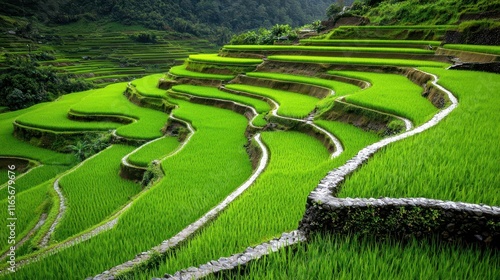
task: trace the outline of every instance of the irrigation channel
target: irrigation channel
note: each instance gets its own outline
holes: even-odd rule
[[[316,189],[311,192],[309,197],[315,200],[320,200],[324,201],[325,198],[332,197],[332,190],[340,185],[348,175],[352,173],[357,169],[379,150],[384,147],[390,144],[410,137],[420,133],[436,125],[453,111],[458,106],[458,100],[452,93],[443,87],[437,84],[439,78],[434,74],[423,72],[433,77],[432,84],[445,93],[446,93],[451,103],[451,105],[434,115],[433,118],[415,129],[381,140],[364,148],[355,156],[349,160],[343,165],[331,171],[321,180]],[[165,278],[154,278],[157,280],[166,280],[199,279],[220,271],[237,269],[237,267],[258,259],[277,250],[306,240],[304,233],[299,230],[288,233],[284,233],[279,239],[275,239],[247,249],[246,251],[227,257],[223,257],[216,261],[211,261],[198,267],[192,267],[178,271],[170,276],[166,275]],[[97,279],[112,279],[110,278],[94,278]]]

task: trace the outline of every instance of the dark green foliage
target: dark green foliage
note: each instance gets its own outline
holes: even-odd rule
[[[292,29],[291,25],[285,24],[276,24],[270,29],[261,28],[257,31],[248,31],[232,37],[229,44],[234,45],[272,45],[276,41],[293,41],[298,38],[296,30]]]
[[[327,8],[326,13],[326,14],[329,19],[334,18],[337,14],[341,12],[343,8],[338,4],[336,3],[334,3]]]
[[[149,164],[147,169],[143,176],[143,178],[141,182],[141,186],[144,188],[150,186],[161,179],[163,176],[163,172],[161,168],[160,163],[157,161],[153,161],[153,162]]]
[[[326,8],[331,4],[331,0],[317,0],[313,1],[305,0],[259,1],[231,0],[172,0],[168,1],[158,0],[104,0],[100,1],[90,0],[50,0],[44,1],[22,0],[8,0],[7,14],[18,16],[33,15],[42,21],[48,21],[61,24],[69,23],[84,19],[92,21],[104,17],[128,25],[139,24],[151,29],[164,30],[172,30],[210,38],[221,43],[229,41],[232,33],[262,27],[270,28],[273,24],[282,23],[299,26],[324,17]]]
[[[151,32],[141,32],[139,33],[130,35],[129,37],[133,40],[137,42],[144,43],[156,43],[157,41],[157,35]]]
[[[67,148],[74,154],[78,161],[82,161],[99,152],[107,148],[110,144],[110,139],[109,135],[103,134],[87,134],[84,138],[78,141],[73,145],[69,145]]]
[[[8,56],[7,59],[8,68],[0,74],[0,106],[7,106],[11,110],[16,110],[28,107],[38,103],[52,100],[65,93],[86,90],[93,87],[90,83],[80,79],[75,79],[67,75],[58,75],[53,69],[40,67],[36,59],[44,59],[51,56],[43,53],[35,56]]]

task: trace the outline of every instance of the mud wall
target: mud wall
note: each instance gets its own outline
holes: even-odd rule
[[[459,50],[447,49],[439,48],[436,50],[436,54],[456,57],[460,59],[460,61],[465,62],[491,62],[500,61],[500,56],[498,56],[491,54],[478,53]]]
[[[336,100],[332,108],[331,108],[320,116],[321,119],[339,121],[353,125],[367,131],[371,131],[381,135],[390,135],[398,133],[405,130],[405,123],[393,116],[369,109]]]
[[[241,75],[239,75],[230,82],[232,83],[238,83],[255,86],[265,87],[274,89],[281,90],[289,91],[303,94],[308,95],[319,98],[324,98],[330,95],[331,91],[330,89],[312,85],[294,82],[285,81],[281,81],[263,78],[258,78]]]

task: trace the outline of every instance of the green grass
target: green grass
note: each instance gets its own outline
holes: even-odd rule
[[[175,116],[191,121],[196,130],[190,141],[181,152],[163,162],[162,167],[166,175],[163,180],[140,196],[121,217],[116,227],[93,238],[18,270],[15,275],[5,275],[6,279],[13,278],[18,279],[29,278],[33,275],[43,279],[66,278],[84,278],[94,275],[132,258],[139,252],[145,251],[169,238],[194,221],[223,199],[251,175],[251,164],[244,147],[247,140],[244,134],[247,124],[245,117],[231,111],[186,102],[178,100],[179,107],[175,112]]]
[[[58,153],[51,150],[40,148],[29,144],[29,143],[19,140],[13,136],[13,127],[12,123],[17,117],[32,111],[43,111],[43,108],[48,104],[39,104],[26,109],[0,114],[0,136],[2,140],[2,145],[0,145],[0,155],[4,156],[8,156],[28,158],[38,160],[44,164],[53,165],[70,165],[74,163],[75,159],[73,155]]]
[[[140,107],[132,103],[123,95],[127,83],[118,83],[110,85],[103,89],[101,89],[88,96],[80,102],[71,107],[72,111],[80,114],[91,115],[109,115],[124,116],[136,119],[137,121],[127,125],[120,127],[116,130],[117,135],[129,138],[142,139],[154,139],[162,136],[161,129],[165,124],[168,117],[165,113],[150,109]]]
[[[54,236],[54,241],[61,241],[90,227],[98,223],[125,204],[130,198],[141,190],[139,184],[133,182],[122,178],[119,175],[121,158],[133,150],[134,147],[119,145],[114,145],[92,158],[88,160],[74,171],[64,176],[60,180],[60,187],[67,201],[68,206],[65,215],[56,229]]]
[[[179,92],[201,97],[217,98],[222,99],[229,100],[244,104],[255,108],[258,113],[262,113],[270,111],[270,106],[265,102],[254,98],[232,94],[225,92],[213,87],[202,86],[188,85],[180,85],[172,87],[172,90]]]
[[[186,69],[186,64],[183,65],[175,66],[170,69],[169,72],[170,74],[175,76],[191,78],[200,79],[209,79],[227,81],[233,79],[234,77],[233,75],[229,75],[213,74],[205,73],[190,71]]]
[[[271,155],[269,164],[265,171],[250,188],[235,201],[210,225],[204,229],[190,242],[168,255],[167,260],[159,268],[147,273],[135,276],[136,278],[149,279],[168,273],[172,273],[183,268],[200,265],[214,259],[240,252],[250,245],[255,245],[281,235],[281,233],[295,229],[303,214],[305,201],[308,195],[316,186],[319,180],[331,169],[342,164],[364,146],[377,141],[378,137],[346,124],[335,122],[323,122],[324,127],[334,133],[345,143],[345,153],[333,160],[329,160],[329,153],[320,142],[309,136],[296,132],[266,132],[262,134],[263,141],[267,145]]]
[[[166,94],[166,90],[160,89],[157,87],[159,80],[165,76],[164,74],[152,74],[154,75],[149,75],[135,80],[131,82],[136,88],[139,93],[144,96],[153,97],[164,97]]]
[[[301,83],[324,87],[334,90],[336,97],[342,96],[353,93],[360,88],[354,85],[333,80],[322,79],[317,77],[305,76],[286,74],[277,73],[257,72],[249,72],[245,75],[252,77],[285,81]]]
[[[252,124],[257,127],[263,127],[268,123],[265,118],[266,114],[265,113],[261,113],[263,114],[260,114],[253,120]]]
[[[354,279],[495,279],[500,273],[500,260],[491,249],[487,249],[483,251],[475,248],[465,248],[454,245],[442,245],[439,241],[431,240],[423,242],[414,239],[405,244],[390,240],[378,241],[370,237],[363,238],[354,236],[328,236],[314,235],[308,243],[300,244],[293,248],[286,248],[249,264],[243,275],[233,272],[226,272],[216,276],[212,275],[206,279]]]
[[[420,197],[494,205],[499,205],[500,179],[500,167],[497,160],[500,156],[500,150],[494,148],[500,136],[499,121],[500,98],[498,94],[500,87],[500,75],[482,72],[442,70],[431,68],[422,69],[440,76],[439,83],[454,93],[459,99],[459,106],[438,125],[428,131],[392,145],[377,154],[365,165],[345,182],[339,195],[343,197]],[[390,170],[390,172],[381,172],[381,170]]]
[[[21,174],[17,173],[16,186],[16,193],[18,194],[22,192],[30,189],[57,176],[69,168],[69,166],[59,165],[44,165],[35,168],[24,175],[20,177]],[[6,189],[1,189],[0,196],[0,200],[7,198],[8,194]],[[0,171],[4,171],[1,168]]]
[[[48,194],[48,190],[51,186],[50,182],[39,185],[23,192],[15,194],[15,217],[17,218],[15,222],[16,239],[17,243],[23,237],[35,226],[39,219],[41,214],[48,211],[52,204],[50,197]],[[1,245],[2,252],[12,245],[8,244],[8,237],[11,231],[7,229],[7,225],[11,222],[6,219],[11,217],[8,210],[9,200],[5,198],[0,201],[0,207],[6,210],[0,212],[0,217],[5,223],[5,230],[0,231],[0,238],[6,241]],[[2,192],[7,192],[7,189],[2,189]]]
[[[350,103],[381,111],[410,119],[416,125],[421,124],[431,118],[437,111],[430,101],[420,95],[424,90],[402,75],[351,71],[330,71],[327,73],[331,74],[364,80],[370,82],[372,86],[356,93],[352,95],[346,96],[346,101]]]
[[[6,169],[0,168],[0,185],[4,184],[5,183],[9,180],[8,175],[8,170]],[[7,195],[6,193],[5,195]]]
[[[148,144],[140,149],[131,154],[128,158],[128,162],[134,165],[145,167],[154,160],[160,159],[164,157],[175,150],[179,145],[179,140],[174,137],[164,137],[154,142],[149,144]]]
[[[445,44],[443,48],[447,49],[451,49],[467,51],[474,52],[485,53],[497,55],[500,55],[500,46],[482,45],[476,45],[456,44]]]
[[[34,109],[25,114],[19,116],[16,120],[20,124],[35,128],[62,132],[77,131],[81,131],[108,130],[116,128],[120,126],[120,124],[109,122],[84,122],[74,121],[67,118],[67,114],[70,107],[76,104],[86,97],[94,93],[98,92],[98,90],[91,90],[87,91],[75,93],[62,96],[56,102],[44,103],[44,106],[37,106],[38,109]]]
[[[278,45],[226,45],[222,50],[239,51],[285,51],[296,52],[300,51],[323,52],[354,52],[377,53],[387,53],[410,54],[426,54],[433,55],[435,51],[416,48],[392,48],[370,47],[366,47],[328,46],[300,46]]]
[[[315,106],[319,99],[311,96],[280,90],[276,90],[262,87],[251,86],[240,84],[229,84],[225,86],[229,89],[240,91],[260,96],[263,96],[275,100],[280,106],[278,113],[283,116],[292,117],[303,118],[307,116],[310,112],[314,110]]]
[[[381,40],[373,39],[369,40],[359,39],[304,39],[300,40],[300,44],[311,45],[327,45],[350,46],[377,46],[384,45],[389,46],[398,45],[421,46],[425,47],[430,45],[434,47],[440,47],[441,41],[412,40]]]
[[[433,67],[444,68],[450,65],[449,64],[440,62],[432,61],[427,61],[404,59],[393,59],[371,58],[342,57],[331,57],[315,56],[277,55],[272,55],[267,58],[272,61],[296,62],[303,63],[315,63],[338,64],[356,65],[377,66],[394,66],[417,67]]]
[[[217,64],[228,65],[257,65],[263,62],[262,61],[261,59],[243,58],[226,57],[222,57],[217,54],[198,54],[196,55],[191,55],[189,56],[189,60],[199,62],[213,63]]]

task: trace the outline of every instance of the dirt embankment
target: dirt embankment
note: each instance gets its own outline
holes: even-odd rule
[[[280,81],[271,79],[250,77],[243,75],[239,75],[230,82],[232,83],[236,83],[269,88],[299,93],[319,98],[324,98],[330,95],[331,91],[330,89],[325,88],[317,86],[295,82],[285,81]]]

